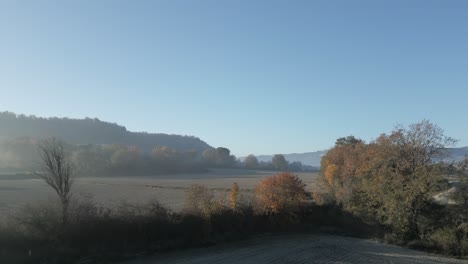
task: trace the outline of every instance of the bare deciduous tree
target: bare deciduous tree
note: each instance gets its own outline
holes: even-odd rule
[[[63,143],[55,138],[45,140],[38,145],[39,152],[42,162],[42,168],[40,172],[35,173],[44,180],[58,195],[62,206],[62,224],[66,225],[68,218],[68,210],[72,194],[71,190],[74,182],[74,176],[72,166],[66,156]]]

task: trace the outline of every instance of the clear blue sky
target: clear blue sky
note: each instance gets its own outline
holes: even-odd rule
[[[336,138],[352,134],[367,140],[389,131],[397,124],[408,124],[427,118],[445,129],[446,134],[460,139],[458,146],[468,145],[468,1],[253,1],[189,1],[168,0],[164,1],[18,1],[8,0],[0,2],[0,110],[42,116],[93,117],[125,125],[129,130],[194,135],[214,146],[227,146],[235,155],[303,152],[324,149],[332,146]]]

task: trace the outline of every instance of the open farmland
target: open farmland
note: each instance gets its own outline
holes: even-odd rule
[[[163,204],[174,210],[180,210],[183,206],[185,191],[193,184],[202,184],[217,192],[226,192],[230,189],[233,182],[237,182],[243,194],[249,195],[259,180],[276,172],[266,171],[256,171],[233,169],[214,169],[207,173],[193,174],[186,174],[128,177],[84,177],[76,179],[75,192],[75,197],[92,197],[94,201],[104,206],[110,207],[125,202],[143,202],[156,199]],[[8,175],[0,175],[0,215],[6,215],[19,206],[30,203],[47,202],[57,198],[52,191],[42,180],[35,177],[21,176],[15,177]],[[309,189],[315,188],[317,177],[317,173],[298,173],[299,177],[306,183]]]

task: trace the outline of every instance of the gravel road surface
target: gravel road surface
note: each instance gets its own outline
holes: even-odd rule
[[[441,256],[380,243],[370,240],[328,235],[277,235],[275,236],[266,236],[229,244],[211,247],[175,252],[149,257],[144,257],[127,262],[124,264],[152,264],[163,263],[196,264],[218,263],[223,264],[239,263],[252,264],[273,264],[288,263],[292,264],[313,263],[419,263],[423,264],[442,263],[468,263],[467,261]]]

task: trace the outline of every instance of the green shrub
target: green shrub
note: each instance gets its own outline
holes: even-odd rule
[[[430,240],[434,242],[438,248],[447,254],[453,254],[457,253],[458,243],[457,235],[457,231],[455,228],[449,227],[443,227],[445,228],[438,229],[433,232],[430,236]]]
[[[184,205],[184,210],[183,208],[184,213],[199,216],[205,217],[209,217],[216,206],[216,204],[214,192],[209,189],[203,185],[194,184],[186,191],[186,195]]]

